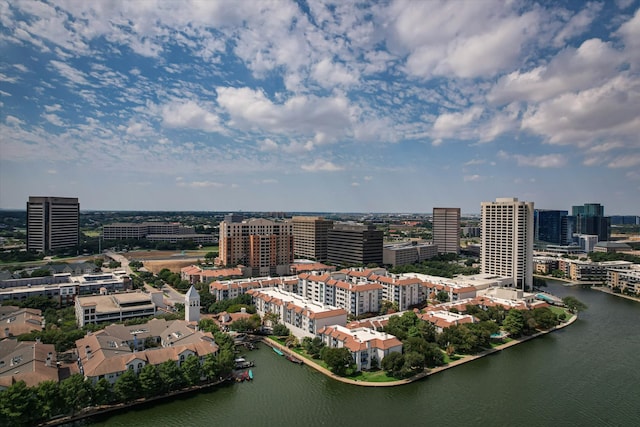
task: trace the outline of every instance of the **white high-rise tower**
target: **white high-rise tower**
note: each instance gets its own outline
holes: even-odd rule
[[[522,202],[515,198],[497,198],[495,202],[481,202],[481,209],[482,218],[481,227],[481,272],[513,278],[515,286],[520,289],[532,288],[533,282],[532,266],[533,248],[533,216],[534,206],[533,202]]]
[[[190,322],[198,322],[200,319],[200,297],[197,291],[193,285],[189,289],[185,296],[185,321]]]

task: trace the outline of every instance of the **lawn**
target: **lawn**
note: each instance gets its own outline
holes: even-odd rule
[[[549,306],[549,309],[557,316],[564,313],[566,316],[566,320],[570,319],[572,316],[572,315],[569,311],[564,308],[555,306]]]

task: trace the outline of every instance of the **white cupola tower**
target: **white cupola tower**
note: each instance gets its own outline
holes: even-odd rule
[[[198,322],[200,319],[200,298],[199,294],[193,285],[189,289],[185,296],[185,321],[190,322]]]

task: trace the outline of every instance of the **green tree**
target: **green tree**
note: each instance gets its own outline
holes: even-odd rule
[[[41,411],[43,419],[49,419],[61,413],[61,411],[64,407],[64,400],[60,394],[59,383],[55,381],[44,381],[39,384],[37,388],[37,393],[40,404]]]
[[[517,338],[517,337],[521,336],[525,328],[525,320],[522,311],[514,309],[510,309],[504,320],[502,325],[503,329],[513,337]]]
[[[403,368],[404,371],[414,373],[419,372],[423,370],[425,365],[425,356],[418,352],[413,351],[405,353],[405,362]]]
[[[351,352],[346,347],[338,348],[331,348],[325,347],[322,352],[322,358],[330,370],[337,375],[344,376],[349,368],[353,368],[354,362]]]
[[[132,369],[128,369],[126,372],[119,376],[114,385],[114,391],[118,399],[123,402],[127,402],[138,398],[141,394],[140,381],[137,374]]]
[[[382,369],[389,375],[398,378],[401,376],[401,371],[405,364],[404,355],[398,352],[392,352],[382,359],[381,365]]]
[[[276,324],[273,328],[273,334],[277,336],[288,336],[290,333],[289,329],[284,325],[282,324]]]
[[[139,374],[139,380],[141,391],[143,396],[148,398],[160,394],[163,388],[159,374],[158,369],[154,364],[148,363],[142,369]]]
[[[440,290],[436,295],[436,299],[440,302],[443,303],[448,301],[449,299],[449,294],[445,291]]]
[[[558,324],[558,320],[556,315],[549,308],[545,307],[540,307],[532,310],[531,313],[536,322],[538,327],[542,329],[550,329]]]
[[[201,381],[202,373],[202,368],[198,357],[192,354],[187,357],[180,367],[186,382],[190,386],[197,385]]]
[[[60,393],[64,400],[65,404],[66,413],[75,414],[77,411],[90,405],[93,394],[93,388],[91,383],[85,380],[84,376],[80,374],[74,374],[60,383]]]
[[[571,311],[575,313],[576,312],[584,311],[588,308],[586,304],[583,303],[576,298],[572,296],[567,296],[562,299],[562,300],[566,307]]]
[[[34,388],[27,387],[24,381],[18,381],[12,385],[0,394],[0,424],[8,426],[26,426],[36,424],[36,421],[42,418],[42,413],[40,409],[38,394]]]
[[[204,332],[209,332],[213,333],[219,331],[219,328],[215,322],[210,318],[204,318],[199,321],[198,325],[199,329],[203,331]]]
[[[159,365],[158,370],[159,375],[163,388],[164,392],[177,390],[183,387],[185,383],[185,381],[180,368],[176,362],[172,360],[168,360],[163,363]]]
[[[429,342],[431,343],[427,343],[427,347],[424,352],[425,360],[425,366],[430,367],[440,366],[444,364],[444,356],[442,352],[438,346],[434,343]]]
[[[304,337],[302,343],[303,347],[310,356],[315,359],[319,359],[321,351],[325,344],[323,343],[321,338],[317,337],[312,338],[308,337]]]
[[[93,401],[94,404],[99,406],[102,405],[107,405],[113,403],[116,399],[115,393],[113,391],[113,387],[109,381],[105,378],[101,378],[94,386]]]
[[[218,357],[213,353],[209,353],[211,354],[206,355],[203,362],[202,368],[202,372],[205,377],[208,381],[213,381],[219,378],[221,373],[220,366],[218,362]]]

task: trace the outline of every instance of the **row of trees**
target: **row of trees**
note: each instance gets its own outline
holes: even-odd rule
[[[459,256],[455,254],[443,254],[417,264],[397,266],[389,269],[389,272],[396,274],[407,273],[418,273],[451,278],[457,275],[462,274],[469,275],[478,273],[478,268],[471,267],[473,261],[464,265],[459,264]]]

